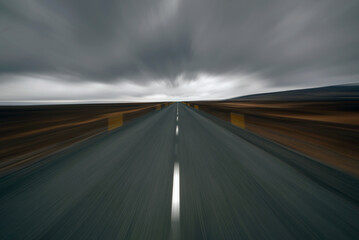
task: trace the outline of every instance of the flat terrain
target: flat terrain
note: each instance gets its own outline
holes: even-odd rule
[[[359,101],[355,98],[348,98],[337,100],[296,101],[250,100],[240,101],[200,102],[192,104],[198,104],[200,110],[205,111],[224,120],[230,121],[230,112],[241,114],[245,117],[245,128],[253,133],[282,144],[314,158],[328,165],[354,175],[359,176]]]
[[[138,117],[155,110],[161,103],[125,103],[121,104],[88,104],[66,105],[20,106],[0,106],[0,147],[0,173],[5,171],[12,170],[33,162],[40,158],[65,148],[66,147],[100,133],[107,131],[108,127],[108,121],[111,116],[122,114],[122,122],[126,123]]]
[[[359,180],[322,164],[265,139],[182,104],[174,104],[159,111],[155,111],[136,119],[116,130],[103,133],[46,158],[18,171],[0,177],[0,239],[185,239],[356,239],[359,235]],[[173,218],[173,191],[174,167],[179,166],[180,191],[179,216]]]

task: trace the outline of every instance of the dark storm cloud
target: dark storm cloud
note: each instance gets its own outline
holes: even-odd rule
[[[273,86],[291,86],[322,85],[358,81],[359,65],[359,10],[358,1],[272,0],[220,0],[97,0],[2,0],[0,4],[0,74],[6,75],[37,74],[66,76],[77,81],[112,82],[116,80],[127,79],[143,83],[158,79],[164,79],[174,83],[178,76],[186,76],[191,79],[202,73],[217,75],[236,72],[254,73],[259,74]]]

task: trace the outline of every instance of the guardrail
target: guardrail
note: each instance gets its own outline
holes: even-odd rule
[[[11,170],[50,154],[71,145],[103,132],[112,131],[122,126],[128,122],[155,110],[159,111],[169,103],[134,103],[132,104],[97,104],[63,105],[31,106],[0,106],[0,172]]]
[[[230,101],[183,102],[186,105],[198,110],[208,113],[239,127],[298,151],[333,167],[358,176],[359,174],[359,100],[347,100],[345,101],[291,101],[293,102]]]

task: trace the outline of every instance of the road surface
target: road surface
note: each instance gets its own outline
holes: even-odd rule
[[[174,104],[166,108],[139,118],[116,130],[99,135],[46,158],[21,170],[0,177],[0,239],[229,239],[359,239],[359,227],[358,180],[312,161],[301,155],[240,129],[235,129],[227,123],[220,123],[205,114],[181,104]]]

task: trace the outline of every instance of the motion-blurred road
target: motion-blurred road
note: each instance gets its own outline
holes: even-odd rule
[[[358,193],[359,183],[357,179],[328,168],[303,156],[243,130],[219,124],[205,114],[181,104],[174,104],[162,110],[143,116],[116,130],[99,135],[53,155],[19,171],[0,177],[0,239],[229,239],[359,239],[359,212]]]

